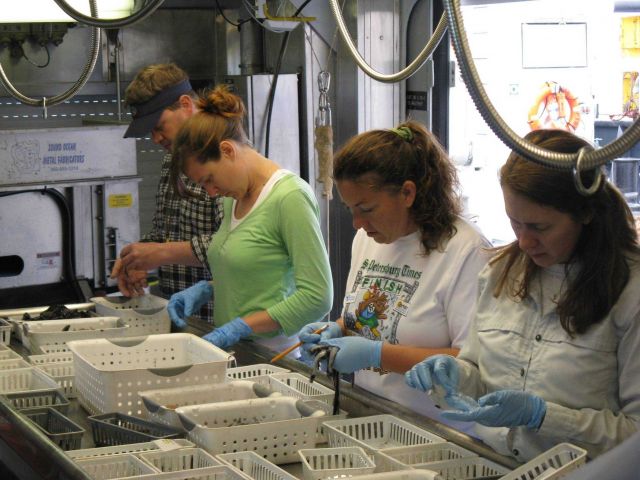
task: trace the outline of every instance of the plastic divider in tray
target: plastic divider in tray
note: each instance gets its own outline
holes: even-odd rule
[[[144,452],[159,451],[170,451],[182,448],[190,448],[196,445],[185,439],[160,439],[147,442],[142,442],[130,444],[117,445],[105,447],[99,447],[66,452],[67,456],[73,459],[88,458],[104,457],[123,454],[127,453],[136,454]]]
[[[302,463],[303,475],[304,480],[322,480],[328,478],[336,478],[357,476],[374,472],[376,465],[362,448],[358,447],[343,447],[339,448],[303,449],[298,451]]]
[[[502,480],[555,480],[561,478],[582,465],[586,462],[587,455],[587,451],[572,444],[568,443],[561,443],[534,458],[503,477]]]
[[[90,299],[95,305],[96,311],[99,315],[112,316],[117,316],[121,318],[130,326],[130,330],[127,335],[136,336],[155,334],[165,334],[170,332],[171,322],[166,308],[168,303],[166,299],[153,295],[148,294],[141,297],[132,298],[118,297],[95,297]]]
[[[444,439],[409,423],[392,415],[384,414],[343,420],[333,420],[324,422],[324,427],[330,447],[358,446],[372,453],[377,450],[388,448],[413,445],[418,445],[444,442]]]
[[[326,415],[330,407],[322,402],[307,400],[299,400],[292,397],[273,397],[267,398],[226,402],[177,408],[177,412],[190,440],[214,455],[246,450],[255,451],[275,464],[288,463],[298,461],[297,450],[304,448],[314,448],[316,444],[316,431],[319,426],[319,419]]]
[[[44,407],[51,407],[65,414],[69,411],[70,403],[66,397],[57,389],[53,390],[46,390],[8,393],[2,394],[2,397],[16,409],[23,411],[27,411],[35,409],[40,409]]]
[[[268,364],[255,364],[246,366],[229,368],[227,371],[227,375],[230,379],[239,380],[244,380],[251,379],[255,377],[261,377],[276,373],[282,373],[291,372],[288,369]]]
[[[194,405],[258,398],[282,395],[278,392],[275,392],[268,387],[251,381],[243,380],[236,380],[222,383],[195,385],[183,386],[183,387],[142,391],[139,394],[148,412],[149,418],[159,423],[183,430],[182,424],[175,410],[176,408]]]
[[[194,335],[185,333],[174,333],[115,339],[105,339],[74,341],[67,344],[74,356],[75,374],[75,387],[80,404],[93,414],[116,412],[143,417],[148,415],[139,396],[140,391],[219,382],[225,381],[227,364],[231,356],[226,352]]]
[[[201,469],[223,464],[201,448],[194,447],[168,451],[156,450],[158,451],[139,453],[137,456],[161,472],[173,472],[190,470],[193,475],[197,475]]]
[[[70,341],[100,338],[110,338],[127,336],[130,327],[119,317],[113,316],[111,317],[98,317],[55,320],[32,321],[23,323],[22,344],[33,354],[45,353],[42,347],[46,345],[61,346]]]
[[[23,411],[24,415],[39,427],[47,436],[54,443],[64,450],[71,450],[80,448],[82,436],[84,433],[84,429],[54,408],[47,407],[43,409]]]
[[[24,368],[12,370],[0,371],[0,394],[5,394],[15,392],[31,392],[57,390],[59,388],[56,382],[39,369],[32,367]]]
[[[408,469],[409,468],[420,468],[431,462],[451,460],[466,457],[477,457],[478,455],[455,444],[450,442],[443,442],[424,445],[417,445],[384,449],[376,451],[374,457],[376,465],[376,472],[384,472]]]
[[[250,478],[254,480],[297,480],[297,478],[283,470],[274,464],[270,462],[253,451],[240,452],[221,454],[216,456],[220,461],[233,467],[242,472]]]
[[[115,412],[87,417],[91,425],[95,446],[109,446],[142,442],[163,438],[177,438],[183,436],[182,432],[170,427],[161,425],[142,419],[136,417]]]

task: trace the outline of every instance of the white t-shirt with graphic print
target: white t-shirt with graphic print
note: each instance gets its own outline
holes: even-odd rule
[[[478,275],[490,257],[485,249],[491,245],[474,226],[461,218],[456,223],[457,233],[448,242],[443,252],[436,250],[424,257],[418,232],[407,235],[390,244],[378,244],[361,229],[357,232],[353,241],[351,264],[344,300],[342,317],[346,327],[367,338],[409,346],[433,348],[461,347],[474,314]],[[356,385],[405,406],[419,413],[441,421],[439,412],[428,395],[406,386],[403,375],[392,373],[380,374],[369,369],[356,372]]]

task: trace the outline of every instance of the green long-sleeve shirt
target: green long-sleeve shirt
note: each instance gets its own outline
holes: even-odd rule
[[[319,224],[319,209],[314,195],[309,185],[294,174],[288,174],[279,180],[265,198],[234,229],[230,231],[233,203],[231,198],[225,198],[223,221],[217,233],[213,236],[208,252],[208,261],[212,274],[215,297],[214,312],[215,323],[218,327],[237,317],[264,310],[279,324],[287,336],[294,334],[307,323],[320,320],[331,310],[333,291],[330,267]]]

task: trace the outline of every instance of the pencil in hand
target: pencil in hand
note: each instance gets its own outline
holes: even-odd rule
[[[270,361],[271,364],[281,359],[303,344],[304,342],[300,341],[274,356]],[[325,330],[330,326],[328,321],[327,324],[319,328],[312,333],[314,334],[319,334]]]

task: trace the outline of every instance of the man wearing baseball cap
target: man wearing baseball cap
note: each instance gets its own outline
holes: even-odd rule
[[[168,297],[191,286],[201,280],[211,280],[211,275],[207,266],[207,250],[211,236],[219,227],[222,217],[222,204],[219,198],[213,199],[199,186],[186,177],[182,178],[188,195],[179,195],[169,181],[171,155],[167,152],[162,161],[161,174],[156,196],[156,206],[151,230],[138,242],[127,245],[122,249],[111,273],[112,278],[117,278],[120,291],[127,296],[142,295],[148,270],[158,268],[162,296]],[[131,108],[132,120],[124,136],[139,138],[150,135],[153,142],[170,152],[173,140],[183,123],[198,111],[194,101],[197,97],[185,72],[174,63],[149,65],[138,72],[125,92],[125,103]],[[212,323],[213,304],[209,301],[196,317]],[[199,260],[199,264],[185,265],[185,259],[192,258],[191,252]]]

